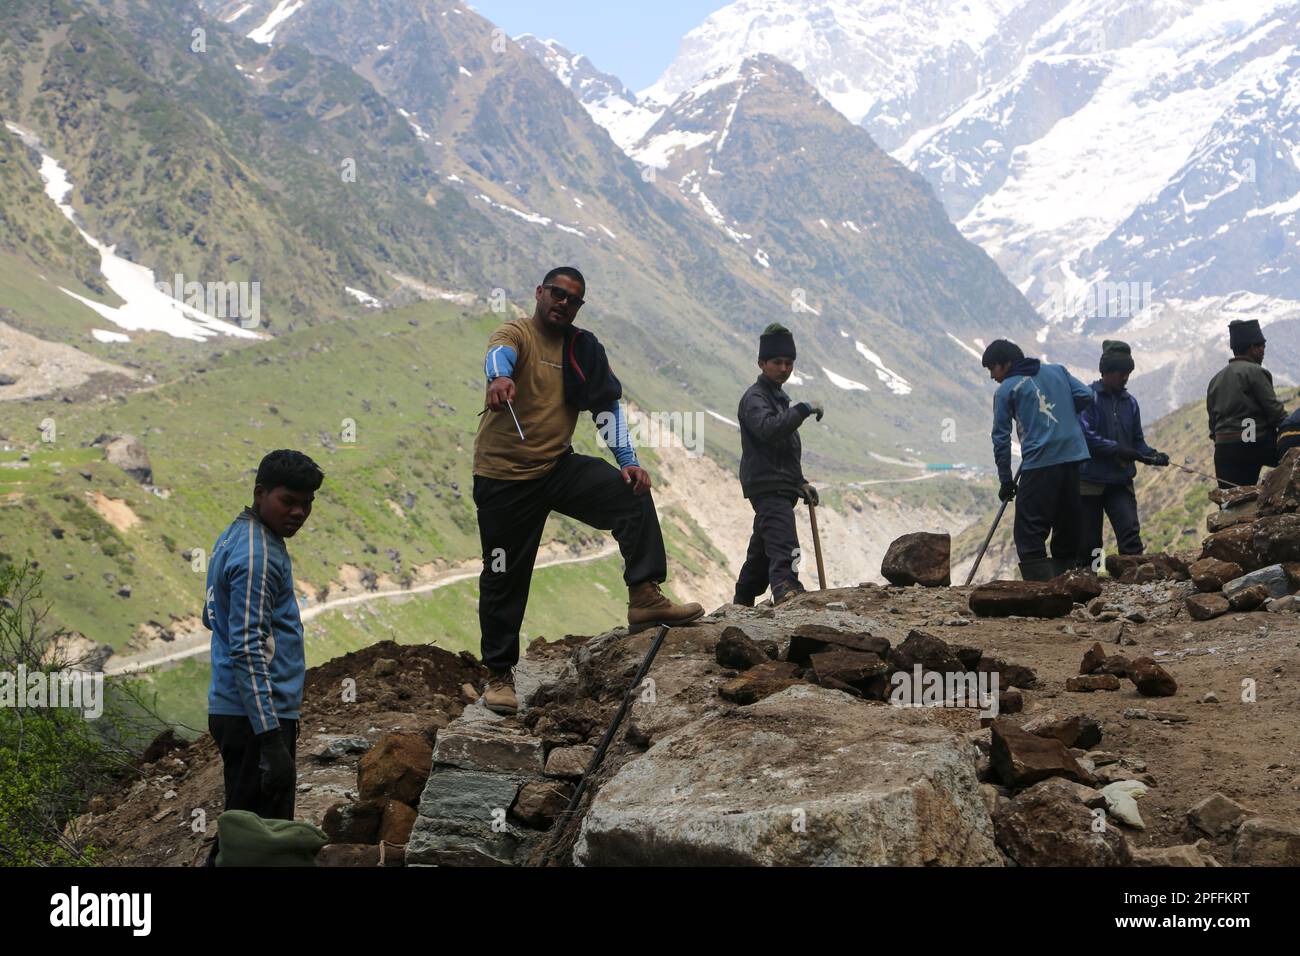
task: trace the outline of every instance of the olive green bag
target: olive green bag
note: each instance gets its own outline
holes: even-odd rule
[[[219,852],[214,864],[219,867],[314,867],[316,854],[330,841],[325,833],[317,827],[305,822],[264,819],[249,811],[231,810],[223,813],[218,820]]]

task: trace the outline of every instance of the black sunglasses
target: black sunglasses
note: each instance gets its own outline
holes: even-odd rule
[[[543,287],[558,304],[572,304],[575,308],[579,308],[585,303],[585,299],[558,286],[553,285],[543,285]]]

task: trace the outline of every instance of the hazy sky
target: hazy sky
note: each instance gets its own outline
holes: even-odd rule
[[[615,74],[634,92],[653,84],[675,55],[682,36],[713,12],[727,5],[726,0],[665,0],[628,2],[615,0],[556,0],[541,5],[535,0],[468,0],[471,6],[512,35],[528,32],[545,39],[555,39],[574,52],[586,54],[598,69]]]

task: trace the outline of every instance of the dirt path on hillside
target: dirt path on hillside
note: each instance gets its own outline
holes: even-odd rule
[[[301,617],[304,625],[324,613],[341,608],[382,600],[396,599],[430,592],[477,577],[481,571],[481,561],[461,563],[439,574],[436,579],[408,589],[392,589],[340,597],[302,610]],[[142,653],[111,661],[104,671],[107,676],[120,676],[144,672],[161,665],[199,656],[208,651],[210,644],[210,636],[206,632],[183,641],[167,644]],[[540,559],[535,565],[536,569],[593,562],[618,553],[618,546],[610,541],[596,551],[576,556]]]

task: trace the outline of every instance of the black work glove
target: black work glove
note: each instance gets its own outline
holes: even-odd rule
[[[810,483],[805,483],[801,489],[807,501],[814,506],[820,506],[820,499],[817,491]]]
[[[1133,449],[1121,446],[1116,449],[1116,457],[1123,461],[1137,461],[1142,458],[1137,451]]]
[[[296,768],[285,738],[283,728],[276,729],[257,736],[260,750],[261,788],[263,796],[270,798],[276,797],[293,788],[296,781]]]
[[[1167,467],[1170,463],[1170,459],[1167,453],[1157,452],[1153,455],[1142,459],[1143,463],[1155,467]]]
[[[824,407],[820,401],[812,402],[805,401],[799,404],[804,408],[806,417],[815,415],[818,422],[821,421],[825,413]]]
[[[999,492],[999,498],[1001,502],[1006,503],[1011,501],[1016,497],[1017,487],[1015,481],[1002,481]]]

